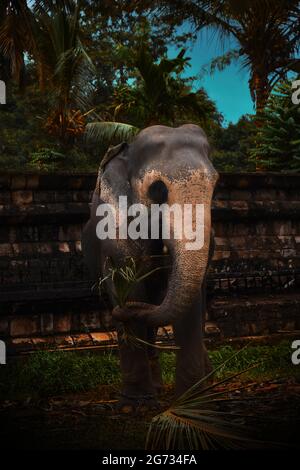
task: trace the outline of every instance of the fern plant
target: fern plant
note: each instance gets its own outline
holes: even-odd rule
[[[56,151],[49,148],[43,148],[38,151],[30,153],[30,157],[29,166],[34,168],[38,168],[40,170],[51,171],[56,169],[59,165],[65,158],[64,154]]]

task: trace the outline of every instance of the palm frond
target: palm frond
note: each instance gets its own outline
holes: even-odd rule
[[[86,137],[88,141],[96,143],[104,143],[108,145],[122,143],[120,142],[125,141],[130,142],[140,129],[132,125],[118,122],[104,122],[96,122],[87,124],[86,129]]]
[[[242,423],[244,416],[222,411],[216,406],[232,400],[227,398],[228,392],[223,389],[218,391],[218,387],[257,366],[257,363],[244,370],[213,384],[203,387],[204,383],[218,370],[238,355],[245,348],[243,348],[228,359],[216,369],[203,378],[181,396],[164,412],[154,417],[149,427],[146,442],[146,449],[151,450],[163,449],[168,450],[180,449],[199,450],[226,449],[240,449],[246,447],[262,447],[265,443],[255,440],[252,436],[253,431]],[[230,392],[242,389],[238,387],[230,390]]]

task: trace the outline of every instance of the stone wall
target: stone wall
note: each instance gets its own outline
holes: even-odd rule
[[[0,335],[17,337],[73,331],[96,330],[100,328],[98,297],[91,295],[91,283],[82,259],[81,248],[81,232],[89,214],[89,203],[96,179],[95,175],[1,174],[0,182]],[[270,279],[274,280],[279,272],[283,283],[296,288],[298,271],[300,267],[300,175],[256,174],[222,174],[213,201],[213,221],[215,232],[216,249],[210,273],[210,284],[218,291],[234,290],[245,284],[249,287],[256,287],[264,292],[274,286]]]

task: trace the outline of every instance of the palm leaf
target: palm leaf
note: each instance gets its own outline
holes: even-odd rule
[[[215,373],[238,355],[243,349],[233,355],[217,368],[198,382],[181,396],[164,412],[154,417],[149,427],[146,442],[146,449],[153,450],[162,449],[166,450],[181,449],[197,450],[228,449],[239,449],[250,446],[261,447],[266,443],[251,438],[252,430],[239,423],[244,416],[218,410],[215,405],[232,400],[225,397],[229,392],[225,390],[210,392],[215,389],[258,365],[255,364],[240,372],[203,388],[204,383]],[[241,390],[237,387],[229,391]]]
[[[139,129],[132,125],[123,123],[115,122],[96,122],[87,124],[86,129],[86,136],[87,140],[96,143],[105,143],[108,145],[121,143],[122,141],[126,141],[130,142],[133,138],[139,131]]]

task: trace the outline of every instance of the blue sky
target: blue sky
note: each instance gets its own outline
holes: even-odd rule
[[[217,71],[212,75],[207,74],[196,82],[196,86],[203,86],[211,99],[215,101],[218,109],[224,116],[224,121],[223,125],[226,126],[231,122],[236,123],[243,114],[254,113],[253,104],[248,87],[249,74],[247,70],[242,68],[240,64],[234,63],[221,72]],[[206,33],[199,35],[197,41],[191,46],[186,55],[191,57],[191,67],[186,69],[185,76],[198,75],[204,65],[206,65],[214,58],[223,54],[235,46],[235,44],[228,41],[222,47],[216,34]],[[170,48],[170,56],[174,56],[177,50],[174,48]]]

